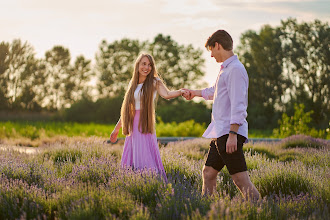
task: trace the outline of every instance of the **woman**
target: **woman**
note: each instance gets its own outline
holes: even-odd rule
[[[120,127],[125,136],[126,135],[123,153],[121,163],[121,167],[131,167],[134,169],[153,169],[162,175],[167,180],[160,156],[155,130],[155,107],[154,102],[156,95],[156,91],[162,98],[169,99],[177,97],[181,95],[183,91],[182,90],[170,91],[168,89],[158,75],[153,57],[148,54],[142,54],[136,59],[133,75],[128,87],[121,109],[121,116],[113,131],[110,136],[110,142],[116,142]]]

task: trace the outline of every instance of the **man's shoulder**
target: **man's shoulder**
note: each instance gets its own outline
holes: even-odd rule
[[[235,62],[232,62],[230,66],[230,68],[228,72],[228,77],[232,78],[233,77],[240,77],[238,78],[242,77],[244,79],[248,79],[248,76],[247,71],[243,64],[238,60],[235,60]]]
[[[235,62],[232,62],[230,66],[230,72],[238,72],[243,74],[247,74],[246,68],[245,67],[239,60],[235,60]]]
[[[241,63],[239,59],[238,59],[234,60],[234,61],[230,63],[230,67],[234,69],[241,68],[245,70],[245,68],[243,64]]]

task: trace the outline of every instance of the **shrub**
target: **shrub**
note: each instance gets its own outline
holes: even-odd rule
[[[313,138],[309,136],[305,135],[293,135],[282,140],[280,144],[282,149],[283,147],[284,149],[293,148],[297,148],[295,147],[304,148],[317,148],[330,147],[330,142],[327,141],[323,139]]]
[[[275,137],[284,138],[293,135],[303,134],[308,135],[315,137],[321,137],[326,138],[328,130],[322,130],[318,131],[314,128],[310,128],[309,126],[312,120],[311,116],[313,112],[314,111],[304,112],[304,108],[305,108],[304,104],[298,104],[300,105],[295,104],[294,107],[294,115],[289,117],[286,113],[283,113],[282,118],[282,120],[279,120],[279,126],[281,126],[277,129],[274,129],[273,132]]]

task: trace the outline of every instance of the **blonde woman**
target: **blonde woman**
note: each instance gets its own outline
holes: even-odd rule
[[[121,109],[121,116],[113,131],[110,136],[110,142],[116,142],[120,127],[125,136],[126,135],[123,153],[121,163],[121,167],[131,167],[134,169],[152,169],[158,172],[166,179],[164,168],[162,164],[155,132],[155,107],[154,102],[157,92],[162,98],[169,99],[177,97],[181,95],[183,91],[182,90],[170,91],[164,84],[158,75],[156,69],[155,62],[152,56],[148,54],[141,54],[137,59],[135,63],[133,75],[128,87]]]

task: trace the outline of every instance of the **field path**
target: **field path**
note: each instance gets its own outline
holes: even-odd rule
[[[31,154],[36,153],[40,151],[38,148],[32,147],[19,146],[11,145],[2,145],[1,143],[0,148],[0,150],[7,151],[17,151],[21,153]]]

